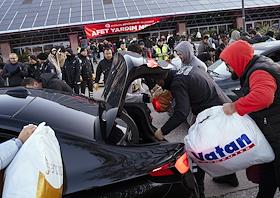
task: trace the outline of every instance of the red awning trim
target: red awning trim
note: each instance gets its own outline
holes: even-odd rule
[[[115,22],[102,23],[96,24],[85,25],[84,28],[87,38],[90,39],[108,35],[123,33],[137,32],[142,30],[148,27],[160,22],[161,17],[158,17],[154,18],[146,18],[134,20],[127,20]]]

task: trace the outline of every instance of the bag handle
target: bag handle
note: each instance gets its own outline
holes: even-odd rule
[[[203,111],[200,113],[198,115],[196,119],[196,124],[201,124],[208,119],[214,118],[216,116],[222,114],[220,113],[224,113],[222,107],[224,106],[216,106],[212,107]]]

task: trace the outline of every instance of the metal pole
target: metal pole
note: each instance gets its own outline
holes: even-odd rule
[[[242,15],[243,25],[243,29],[242,27],[244,33],[246,31],[245,18],[245,11],[244,0],[242,0]]]

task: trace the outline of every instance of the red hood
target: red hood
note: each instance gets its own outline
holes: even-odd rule
[[[220,59],[221,59],[226,62],[229,66],[231,66],[234,71],[237,75],[238,77],[242,77],[241,76],[246,68],[246,67],[250,61],[253,57],[254,53],[254,49],[253,48],[250,44],[245,41],[241,40],[239,40],[234,42],[224,49],[220,55]]]

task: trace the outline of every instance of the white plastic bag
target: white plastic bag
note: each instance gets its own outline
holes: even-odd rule
[[[5,176],[4,187],[2,197],[5,198],[56,198],[62,197],[63,177],[63,168],[59,144],[56,138],[54,131],[43,123],[41,123],[27,141],[23,145],[5,172]]]
[[[255,164],[260,164],[273,161],[275,157],[271,147],[260,130],[252,119],[247,115],[241,116],[235,113],[231,116],[225,115],[222,109],[222,106],[216,106],[202,112],[197,116],[196,121],[191,127],[188,134],[184,140],[188,154],[197,164],[209,174],[214,177],[225,175],[227,175],[246,168]]]

